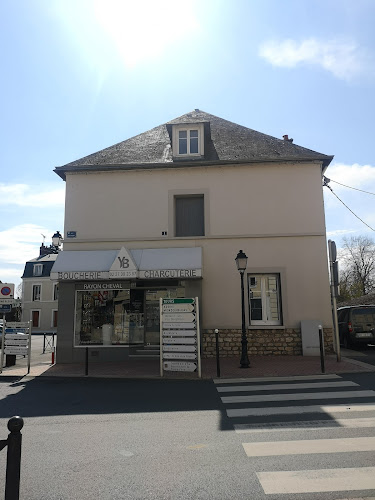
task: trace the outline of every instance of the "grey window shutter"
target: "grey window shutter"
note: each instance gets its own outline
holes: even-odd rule
[[[205,232],[204,223],[204,195],[200,196],[196,196],[176,197],[175,202],[176,236],[204,236]]]

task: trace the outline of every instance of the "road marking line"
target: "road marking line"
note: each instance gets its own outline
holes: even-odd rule
[[[234,427],[236,433],[249,433],[272,432],[304,430],[310,430],[333,429],[338,430],[342,428],[368,428],[375,427],[375,419],[373,416],[368,418],[343,419],[325,420],[299,421],[291,422],[277,422],[267,423],[245,424],[235,424]]]
[[[222,393],[225,392],[239,392],[262,391],[273,391],[295,389],[299,390],[304,389],[327,388],[353,387],[355,386],[358,387],[357,383],[350,381],[341,381],[337,382],[323,382],[313,383],[291,384],[283,384],[261,385],[249,386],[249,385],[217,387],[217,391]]]
[[[301,440],[247,443],[242,443],[244,449],[247,456],[251,457],[274,456],[297,455],[331,453],[362,452],[375,451],[375,437],[359,437],[357,438],[321,439]]]
[[[362,468],[348,468],[316,470],[261,472],[257,473],[258,478],[264,490],[265,494],[298,493],[310,493],[340,491],[349,491],[375,489],[375,467],[366,467]]]
[[[329,375],[317,375],[297,376],[275,377],[244,378],[222,379],[213,379],[214,384],[250,383],[267,382],[276,382],[291,381],[310,380],[314,380],[337,379],[342,378],[341,376],[334,374]]]
[[[300,406],[278,407],[272,407],[250,408],[230,409],[226,410],[227,416],[232,417],[263,416],[268,415],[294,414],[311,413],[324,413],[331,414],[343,412],[345,413],[352,412],[375,411],[375,405],[371,403],[356,404],[358,405],[353,404],[331,405],[322,406],[316,405]]]
[[[369,390],[364,391],[353,391],[331,392],[303,393],[274,394],[268,395],[244,396],[236,396],[222,397],[221,399],[223,403],[247,403],[269,401],[286,401],[299,400],[345,398],[352,398],[375,397],[375,391]]]

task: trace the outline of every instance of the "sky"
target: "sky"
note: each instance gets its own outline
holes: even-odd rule
[[[196,108],[280,139],[287,133],[296,144],[335,157],[326,172],[334,193],[324,187],[327,236],[341,246],[343,237],[366,235],[372,238],[375,227],[375,197],[375,184],[374,114],[375,110],[375,1],[369,0],[192,0],[185,2],[174,0],[0,0],[0,39],[2,70],[0,88],[2,99],[0,121],[1,168],[0,183],[0,281],[20,284],[25,262],[38,256],[41,243],[48,245],[55,230],[63,232],[65,183],[53,172],[54,168],[93,153],[157,126]]]

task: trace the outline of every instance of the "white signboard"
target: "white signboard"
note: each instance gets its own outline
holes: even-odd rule
[[[196,337],[196,331],[194,330],[163,330],[163,336],[178,337],[187,337],[192,336]]]
[[[163,345],[163,352],[197,352],[197,346],[191,345]]]
[[[2,298],[0,298],[0,304],[12,304],[14,303],[14,299]]]
[[[176,323],[177,322],[172,323],[164,322],[163,325],[164,328],[177,329],[195,329],[196,327],[196,323],[191,322],[187,323],[186,322]]]
[[[165,360],[170,359],[188,359],[193,360],[197,359],[197,357],[196,353],[175,353],[163,352],[163,357]]]
[[[200,378],[201,376],[200,346],[199,333],[199,315],[198,298],[177,298],[175,299],[160,299],[160,344],[161,348],[160,357],[160,365],[161,377],[164,371],[181,371],[192,372],[197,371]],[[186,360],[196,360],[197,364]]]
[[[27,372],[29,375],[30,371],[31,338],[31,322],[5,322],[4,329],[14,329],[21,328],[28,331],[28,333],[4,333],[4,340],[2,344],[0,362],[0,373],[2,373],[4,362],[4,355],[15,356],[27,356],[28,371]]]
[[[193,312],[194,308],[194,305],[189,303],[183,303],[181,304],[164,304],[163,307],[163,312],[166,313],[178,313],[189,312]]]
[[[184,323],[195,322],[195,314],[191,313],[164,313],[163,315],[165,323],[166,322],[180,322]]]
[[[176,361],[167,361],[163,363],[163,369],[166,371],[175,371],[190,372],[194,372],[197,368],[197,363],[191,362],[185,361],[187,362],[180,361],[182,362]]]
[[[184,338],[185,337],[171,337],[169,338],[165,336],[163,336],[163,344],[186,344],[195,345],[197,342],[196,336]]]

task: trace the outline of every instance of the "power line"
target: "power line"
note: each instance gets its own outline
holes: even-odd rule
[[[369,225],[365,222],[348,207],[333,191],[331,187],[328,185],[329,179],[324,177],[324,181],[323,186],[328,187],[332,193],[348,210],[357,218],[370,229],[375,232],[375,229],[374,229]]]
[[[349,186],[334,180],[330,179],[329,180],[326,176],[325,179],[329,182],[333,182],[345,187],[362,192],[367,194],[374,195],[375,197],[375,193],[373,193],[363,190]]]

